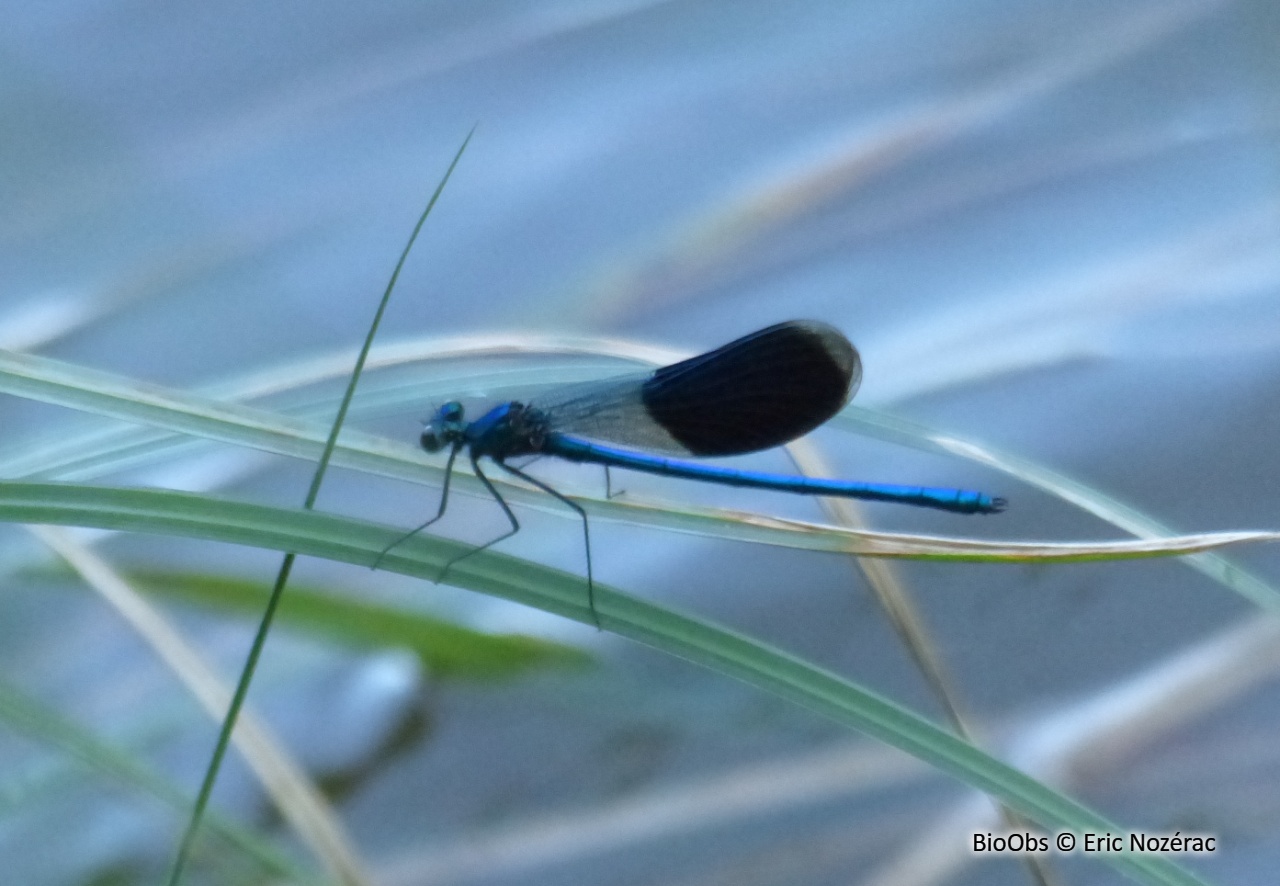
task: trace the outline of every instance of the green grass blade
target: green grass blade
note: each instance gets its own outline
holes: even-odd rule
[[[494,635],[482,633],[418,612],[294,584],[281,603],[277,616],[278,623],[321,636],[335,643],[364,648],[403,648],[414,652],[432,677],[463,679],[505,679],[548,667],[583,667],[592,660],[587,653],[567,645],[522,635]],[[204,573],[147,570],[128,574],[131,582],[151,595],[242,615],[260,615],[267,600],[267,587],[258,581]]]
[[[293,551],[287,551],[270,594],[229,706],[186,830],[181,840],[169,878],[169,886],[177,886],[231,740],[231,735],[245,700],[296,556]],[[401,270],[416,239],[470,141],[474,128],[463,141],[408,239],[377,308],[317,465],[303,507],[309,511],[315,503],[364,364]],[[365,884],[369,880],[363,872],[350,865],[333,872],[351,884]]]
[[[1118,831],[1118,826],[1084,806],[1018,772],[930,722],[867,689],[760,642],[699,619],[630,596],[606,586],[596,586],[597,608],[604,628],[739,679],[904,750],[992,796],[1046,830]],[[0,485],[0,519],[29,523],[53,523],[186,536],[282,550],[367,566],[399,531],[395,528],[301,509],[280,509],[170,491],[11,483]],[[591,624],[583,578],[492,552],[482,552],[455,565],[449,575],[452,583]],[[445,539],[419,536],[406,541],[384,558],[382,568],[431,581],[445,562],[470,546]],[[1185,886],[1204,882],[1168,858],[1125,854],[1098,858],[1142,883]]]
[[[993,542],[849,530],[820,524],[726,511],[645,503],[635,498],[606,500],[569,496],[587,509],[593,518],[660,527],[670,530],[750,542],[858,555],[980,562],[1074,562],[1184,555],[1226,545],[1277,539],[1277,533],[1255,532],[1209,533],[1164,538],[1088,543]],[[47,359],[0,352],[0,390],[210,438],[310,460],[318,459],[324,451],[326,432],[322,425],[249,407],[211,401],[192,394],[162,389]],[[333,452],[333,463],[386,477],[421,483],[439,481],[441,470],[411,445],[347,430]],[[513,501],[562,515],[562,510],[541,493],[495,479]],[[460,469],[455,482],[459,492],[484,495],[477,480]],[[1250,585],[1257,596],[1275,592]],[[15,375],[17,363],[24,369]]]
[[[849,407],[833,421],[838,425],[896,443],[965,459],[989,466],[1065,501],[1141,538],[1154,539],[1177,536],[1176,530],[1135,508],[1062,473],[1024,458],[986,446],[959,439],[923,425],[881,412]],[[1280,609],[1280,590],[1238,564],[1217,553],[1207,552],[1185,558],[1186,564],[1261,607],[1272,610]]]

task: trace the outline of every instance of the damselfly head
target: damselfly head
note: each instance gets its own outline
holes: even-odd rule
[[[456,401],[449,401],[440,407],[430,421],[425,424],[419,443],[425,451],[433,453],[437,452],[461,438],[465,429],[463,405]]]

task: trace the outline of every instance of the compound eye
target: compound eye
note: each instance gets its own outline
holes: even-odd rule
[[[441,406],[438,412],[438,416],[441,420],[451,422],[460,421],[463,417],[464,412],[461,404],[456,401],[450,401]]]
[[[422,448],[428,452],[433,453],[440,451],[444,445],[444,440],[437,430],[432,426],[428,426],[423,432],[420,439],[420,444]]]

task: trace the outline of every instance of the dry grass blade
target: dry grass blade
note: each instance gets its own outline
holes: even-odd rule
[[[1064,787],[1083,772],[1103,778],[1158,737],[1185,723],[1201,718],[1280,672],[1280,620],[1263,616],[1223,632],[1117,685],[1056,711],[1015,734],[1007,743],[1009,758],[1044,783]],[[969,835],[999,826],[994,806],[986,797],[972,797],[946,812],[907,842],[911,849],[888,862],[866,879],[865,886],[930,886],[944,882],[978,858],[967,850]]]
[[[259,717],[247,710],[242,713],[232,737],[233,744],[300,839],[309,846],[334,878],[343,883],[371,884],[363,863],[327,800]],[[130,624],[193,695],[215,723],[221,722],[232,695],[227,685],[171,625],[105,561],[74,540],[65,528],[33,525],[31,531],[62,558]]]

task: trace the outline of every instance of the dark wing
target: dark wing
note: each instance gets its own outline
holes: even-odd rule
[[[793,321],[766,328],[710,352],[655,371],[642,390],[643,401],[654,420],[694,455],[730,455],[757,451],[786,443],[821,425],[843,407],[862,376],[857,351],[838,330],[816,321]]]
[[[540,399],[533,404],[548,417],[552,430],[652,451],[701,456],[735,455],[770,448],[795,439],[826,421],[846,403],[861,379],[861,366],[856,350],[838,330],[817,321],[792,321],[763,329],[702,355],[656,370],[647,376],[633,376],[574,386]]]

